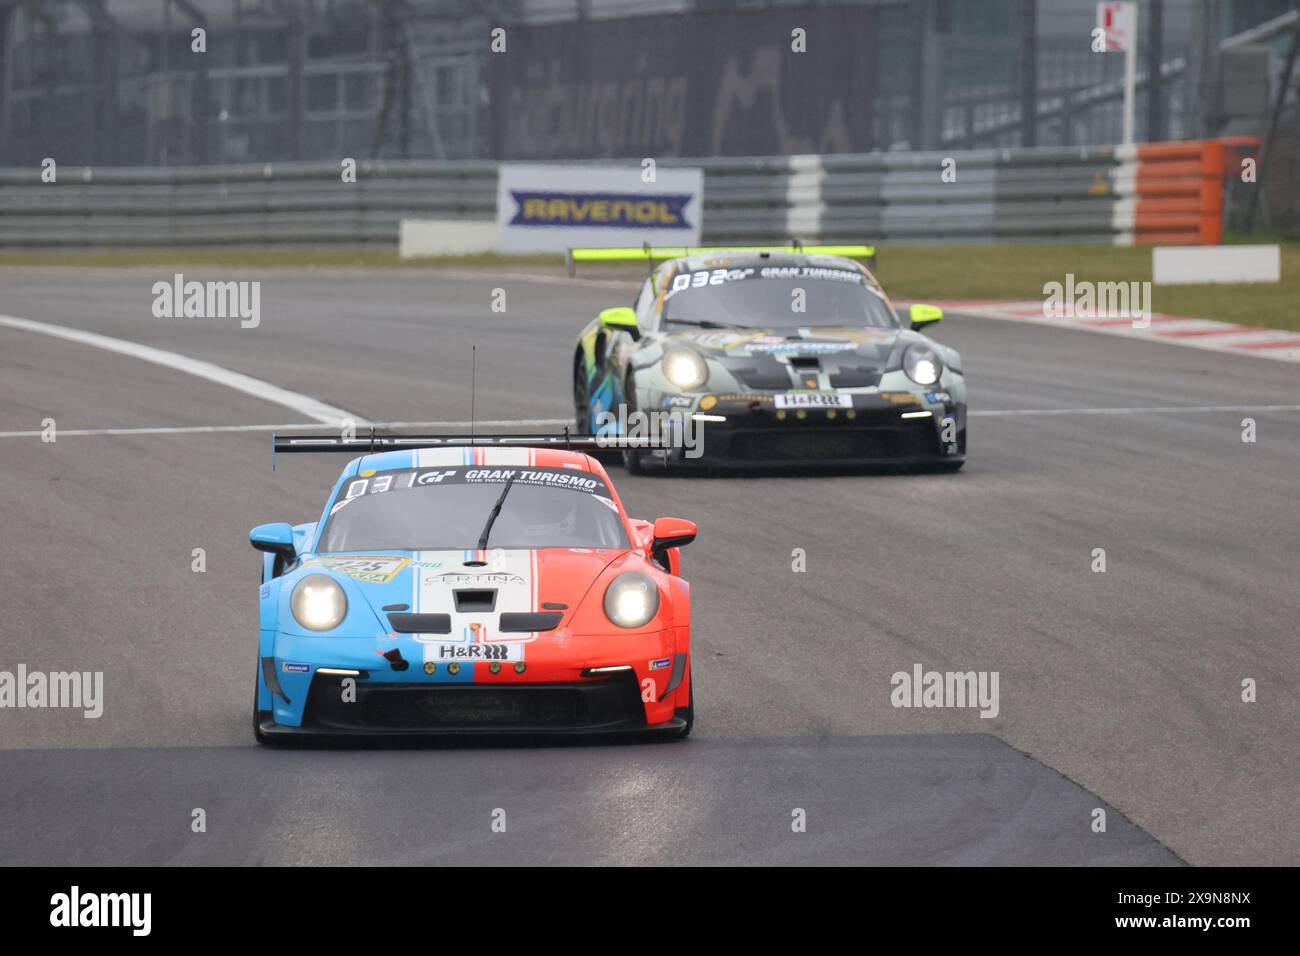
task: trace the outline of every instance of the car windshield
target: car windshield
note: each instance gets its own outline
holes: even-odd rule
[[[587,471],[543,468],[425,468],[388,471],[348,481],[331,509],[317,550],[321,553],[381,550],[453,550],[486,548],[535,549],[554,547],[627,548],[627,537],[618,509],[606,484]],[[481,541],[498,501],[501,509],[492,520],[486,544]]]
[[[665,300],[663,316],[666,322],[687,325],[782,329],[850,326],[855,327],[896,328],[900,325],[882,295],[867,282],[861,273],[849,269],[805,266],[702,270],[676,274]]]

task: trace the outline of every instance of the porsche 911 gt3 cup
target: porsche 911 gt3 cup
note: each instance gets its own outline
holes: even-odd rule
[[[871,247],[760,247],[701,250],[669,249],[573,249],[569,262],[667,260],[651,270],[632,306],[605,309],[579,333],[573,358],[573,391],[577,429],[619,435],[621,423],[636,412],[667,411],[688,422],[708,422],[700,455],[686,455],[681,448],[624,449],[625,464],[635,473],[655,461],[664,465],[889,464],[958,470],[966,457],[966,395],[960,354],[918,331],[943,317],[938,307],[914,304],[902,319],[872,272],[849,256],[872,257]]]
[[[277,436],[276,451],[369,451],[346,465],[317,522],[265,524],[253,529],[249,540],[263,555],[254,727],[259,742],[309,735],[550,734],[646,732],[686,737],[694,720],[690,649],[690,589],[680,575],[679,549],[694,539],[697,527],[684,519],[639,520],[628,517],[602,465],[576,447],[597,448],[595,438],[394,436],[353,439]]]

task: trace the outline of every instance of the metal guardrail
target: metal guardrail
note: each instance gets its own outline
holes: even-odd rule
[[[769,241],[774,237],[884,243],[1030,241],[1117,242],[1132,241],[1131,188],[1133,154],[1109,148],[1046,148],[1032,149],[664,161],[664,165],[704,169],[704,242]],[[361,161],[354,184],[343,182],[339,164],[315,163],[159,169],[59,168],[57,183],[42,183],[40,169],[0,169],[0,247],[328,244],[396,245],[401,219],[495,220],[498,166],[489,162]]]
[[[38,247],[104,245],[151,246],[246,244],[396,244],[401,218],[495,220],[497,169],[493,162],[358,162],[355,182],[343,182],[341,164],[317,163],[156,169],[59,167],[55,183],[42,182],[40,170],[0,169],[0,246]]]
[[[1119,163],[1110,149],[987,150],[952,152],[817,156],[745,160],[705,160],[697,164],[705,170],[705,241],[791,236],[828,241],[853,239],[877,242],[960,242],[1058,238],[1074,241],[1111,241],[1114,194],[1108,179]],[[952,182],[941,178],[945,162],[951,160]]]

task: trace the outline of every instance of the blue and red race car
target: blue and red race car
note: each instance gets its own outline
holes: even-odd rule
[[[316,523],[260,525],[249,534],[253,547],[264,552],[254,726],[259,742],[314,735],[584,734],[602,732],[647,732],[686,737],[694,721],[690,650],[690,589],[681,577],[679,548],[696,538],[696,525],[683,519],[640,520],[628,517],[601,463],[575,446],[596,448],[594,437],[378,437],[355,439],[281,436],[275,439],[276,451],[371,451],[347,463]]]

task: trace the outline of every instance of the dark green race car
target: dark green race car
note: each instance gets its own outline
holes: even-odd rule
[[[573,360],[575,423],[579,433],[628,435],[655,422],[676,429],[681,439],[674,448],[625,449],[625,464],[634,474],[650,466],[902,465],[954,472],[964,464],[966,452],[966,396],[960,354],[917,331],[943,317],[938,307],[914,304],[902,319],[870,270],[850,256],[872,256],[869,246],[808,248],[770,247],[699,250],[569,250],[570,262],[664,259],[645,280],[632,306],[605,309],[579,333]]]

